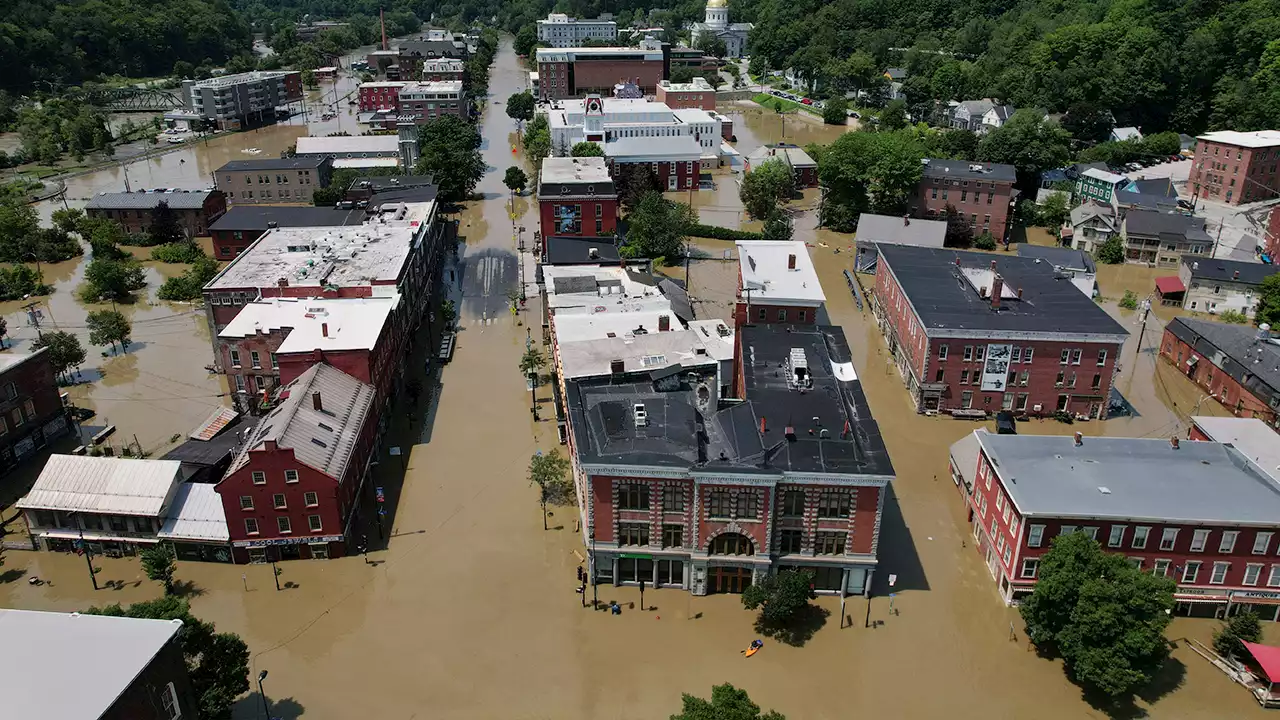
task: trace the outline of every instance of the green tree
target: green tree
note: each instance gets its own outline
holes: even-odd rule
[[[534,119],[526,125],[524,139],[524,152],[534,165],[535,170],[540,169],[542,160],[550,155],[551,147],[549,124],[546,115],[535,115]]]
[[[131,325],[127,318],[119,312],[114,310],[100,310],[88,312],[86,323],[90,332],[90,342],[95,345],[101,346],[111,344],[113,352],[118,341],[122,350],[127,352],[131,334]]]
[[[1119,307],[1131,310],[1136,310],[1138,306],[1138,295],[1132,290],[1126,289],[1121,299],[1118,303]]]
[[[59,209],[52,212],[51,219],[54,227],[67,233],[78,232],[81,224],[86,218],[84,211],[77,208],[69,208],[67,209]]]
[[[200,620],[191,615],[187,600],[171,595],[159,599],[135,603],[124,609],[119,604],[89,608],[85,614],[165,620],[180,620],[182,624],[178,632],[178,638],[199,705],[199,718],[210,720],[230,720],[232,705],[238,697],[249,690],[249,649],[240,637],[231,633],[217,633],[214,624]]]
[[[176,212],[171,209],[167,201],[161,200],[152,214],[152,222],[147,231],[149,242],[151,246],[182,242],[188,240],[185,232],[181,226]]]
[[[1049,194],[1043,203],[1038,207],[1037,212],[1041,225],[1056,231],[1066,220],[1070,213],[1069,196],[1064,192],[1056,191]]]
[[[535,376],[546,364],[546,358],[537,347],[532,346],[527,348],[520,361],[519,368],[522,374],[529,376]]]
[[[157,295],[159,299],[170,301],[193,301],[201,298],[203,288],[219,271],[217,260],[203,255],[193,262],[191,266],[180,276],[168,278],[161,286]]]
[[[782,570],[766,577],[762,582],[751,585],[743,592],[742,603],[747,610],[760,609],[758,627],[770,634],[780,633],[809,608],[809,601],[816,598],[812,585],[814,576],[810,571],[794,570]]]
[[[909,119],[907,112],[907,104],[905,100],[897,99],[889,102],[880,112],[878,116],[880,121],[880,129],[894,131],[899,130],[907,126]]]
[[[65,331],[44,332],[31,346],[36,349],[47,348],[51,366],[57,376],[62,377],[70,368],[81,365],[86,358],[86,353],[77,337]]]
[[[573,145],[571,152],[571,157],[604,157],[604,152],[602,147],[598,143],[589,141],[582,141]]]
[[[1055,123],[1044,120],[1042,114],[1034,110],[1019,110],[1002,127],[994,129],[982,138],[978,145],[977,159],[986,162],[1002,163],[1012,165],[1016,169],[1019,186],[1029,193],[1039,186],[1040,175],[1045,171],[1065,165],[1070,157],[1070,135]]]
[[[668,200],[658,193],[652,192],[645,196],[627,218],[630,226],[626,244],[621,253],[628,257],[657,259],[661,257],[670,258],[682,256],[684,241],[688,227],[697,221],[696,214],[689,205]]]
[[[921,178],[924,147],[911,129],[894,132],[846,132],[815,156],[819,165],[819,179],[827,191],[822,216],[822,225],[841,232],[852,232],[861,213],[869,210],[882,214],[902,215],[909,209],[910,200]]]
[[[37,270],[28,265],[16,265],[7,268],[0,267],[0,300],[10,301],[20,299],[32,295],[46,295],[52,290],[50,286],[44,284]]]
[[[789,241],[793,239],[793,229],[790,217],[780,210],[775,208],[765,221],[762,228],[762,239],[774,241]]]
[[[176,569],[176,559],[170,547],[164,543],[159,543],[144,550],[140,553],[141,563],[145,573],[150,580],[163,583],[166,596],[174,593],[174,577]]]
[[[1106,140],[1112,128],[1113,124],[1109,115],[1090,102],[1080,102],[1068,108],[1061,121],[1062,127],[1076,139],[1087,142],[1100,142]]]
[[[514,49],[517,55],[524,56],[528,56],[532,55],[538,43],[536,32],[532,24],[526,24],[516,33],[514,43]]]
[[[1222,322],[1232,324],[1246,324],[1249,318],[1242,312],[1236,310],[1228,309],[1217,315],[1217,319]]]
[[[83,299],[87,302],[98,302],[102,300],[123,301],[132,300],[134,293],[146,286],[144,269],[132,256],[120,259],[94,258],[89,264],[85,272],[86,284],[82,292]]]
[[[1255,316],[1255,323],[1267,323],[1276,328],[1280,320],[1280,273],[1266,277],[1262,282],[1259,289],[1259,301]]]
[[[420,157],[416,169],[417,174],[434,176],[439,184],[440,197],[446,202],[461,202],[469,197],[485,171],[486,165],[480,153],[481,137],[475,125],[453,116],[445,116],[425,124],[419,128]]]
[[[724,40],[710,33],[701,33],[694,47],[710,57],[722,58],[727,55],[727,49]]]
[[[974,237],[973,227],[965,216],[957,211],[955,207],[948,203],[945,208],[945,217],[946,227],[944,241],[944,246],[952,248],[968,248],[972,246]]]
[[[531,484],[539,488],[539,502],[542,512],[544,531],[548,529],[546,510],[548,503],[560,501],[572,497],[572,482],[565,478],[571,469],[571,464],[568,458],[561,455],[556,448],[546,454],[536,453],[531,459],[528,471],[528,478]]]
[[[713,686],[711,700],[707,700],[687,694],[682,694],[682,712],[670,716],[670,720],[786,720],[785,716],[773,710],[762,713],[760,707],[751,701],[746,691],[737,688],[730,684]]]
[[[441,303],[440,310],[441,320],[445,328],[450,329],[454,327],[457,317],[455,304],[453,300],[445,300]]]
[[[1119,264],[1125,262],[1125,255],[1124,242],[1122,238],[1119,234],[1115,234],[1096,247],[1094,254],[1097,261],[1106,264]]]
[[[528,183],[528,177],[524,171],[518,166],[511,166],[507,168],[504,177],[504,183],[512,193],[518,193],[523,192]]]
[[[1249,657],[1249,653],[1242,642],[1259,643],[1262,639],[1262,627],[1257,615],[1251,611],[1244,610],[1229,618],[1213,635],[1213,648],[1219,655],[1241,661]]]
[[[1169,623],[1175,585],[1172,579],[1143,572],[1130,564],[1122,554],[1105,553],[1097,542],[1081,531],[1053,538],[1051,549],[1041,557],[1036,588],[1020,607],[1029,637],[1035,644],[1054,648],[1062,655],[1071,678],[1086,688],[1112,698],[1125,697],[1146,685],[1168,656],[1169,647],[1163,633]]]
[[[973,240],[973,245],[976,249],[981,250],[991,251],[996,249],[997,245],[995,238],[989,231],[984,231]]]
[[[514,93],[507,99],[507,115],[512,119],[525,122],[532,120],[535,112],[535,100],[532,94],[527,91]]]
[[[620,190],[619,200],[624,210],[629,213],[634,211],[645,197],[652,193],[662,192],[656,175],[652,170],[649,164],[636,164],[632,163],[620,166],[617,170],[615,176],[616,185]]]
[[[789,201],[796,191],[794,174],[791,169],[782,159],[774,157],[756,166],[745,174],[740,184],[739,195],[744,207],[752,218],[759,220],[765,219],[775,212],[779,204]]]
[[[824,105],[822,111],[823,120],[825,124],[836,125],[846,125],[848,118],[848,103],[842,94],[824,100]]]

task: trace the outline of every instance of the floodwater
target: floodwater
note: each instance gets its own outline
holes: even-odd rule
[[[574,590],[582,545],[572,509],[556,508],[545,532],[525,472],[531,453],[554,449],[554,422],[532,422],[529,393],[517,368],[536,306],[514,316],[506,309],[522,270],[511,227],[535,222],[528,203],[517,200],[514,224],[501,181],[513,129],[500,102],[486,109],[484,197],[461,214],[461,256],[445,273],[462,271],[449,291],[463,302],[457,351],[425,411],[398,406],[393,411],[391,443],[412,446],[405,468],[393,456],[380,457],[374,482],[386,485],[392,514],[390,546],[361,558],[281,563],[283,590],[276,592],[269,567],[179,563],[178,579],[194,583],[194,613],[244,637],[252,652],[251,677],[265,669],[272,716],[287,718],[658,718],[678,711],[681,692],[709,695],[711,685],[729,682],[747,690],[757,703],[795,718],[1038,718],[1060,720],[1107,716],[1085,703],[1055,661],[1038,658],[968,541],[962,503],[947,473],[947,446],[976,425],[915,414],[867,310],[856,311],[841,272],[852,258],[836,243],[802,230],[811,243],[833,322],[845,326],[872,410],[881,424],[897,473],[882,525],[877,596],[847,600],[848,627],[840,630],[838,598],[817,601],[832,615],[803,648],[766,641],[765,650],[747,661],[738,653],[754,638],[752,614],[733,596],[695,598],[676,590],[647,591],[642,609],[637,589],[601,586],[599,599],[623,605],[620,617],[584,609]],[[131,559],[101,559],[103,591],[91,590],[82,557],[10,551],[0,582],[0,606],[63,610],[152,598],[161,592]],[[1065,426],[1050,421],[1023,425],[1022,432],[1160,435],[1174,431],[1167,402],[1195,402],[1176,374],[1150,371],[1155,361],[1132,340],[1123,355],[1122,389],[1140,407],[1142,417]],[[1200,719],[1263,717],[1250,696],[1180,644],[1164,678],[1167,694],[1140,702],[1152,717]],[[700,314],[728,306],[737,269],[720,260],[699,260],[690,269]],[[509,41],[502,44],[491,82],[493,98],[504,98],[523,83]],[[1212,621],[1176,619],[1169,637],[1208,639]],[[236,720],[260,718],[257,691],[236,703]],[[889,612],[885,577],[897,574],[895,613]],[[543,418],[553,415],[545,386],[536,390]],[[733,244],[708,242],[698,246],[712,257]],[[29,585],[33,575],[54,584]]]

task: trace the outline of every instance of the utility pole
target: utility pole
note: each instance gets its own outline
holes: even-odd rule
[[[26,311],[30,322],[36,328],[39,339],[43,339],[40,327],[40,319],[36,309],[39,306],[39,302],[31,302],[22,306],[22,310]]]
[[[83,526],[82,518],[77,517],[77,523],[80,524],[79,531],[79,537],[80,545],[85,557],[93,588],[96,592],[99,588],[96,581],[96,573],[92,564],[91,553],[89,548],[84,539]]]

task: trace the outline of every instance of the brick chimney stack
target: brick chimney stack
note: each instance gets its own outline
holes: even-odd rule
[[[796,270],[796,261],[797,259],[795,254],[788,254],[788,264],[787,266],[788,270]]]
[[[997,273],[993,278],[991,292],[991,306],[993,311],[999,311],[1001,307],[1001,296],[1003,288],[1003,277]]]

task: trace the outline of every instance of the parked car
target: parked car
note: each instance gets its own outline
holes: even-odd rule
[[[997,412],[996,417],[996,424],[997,434],[1017,434],[1016,423],[1015,417],[1011,411],[1003,410]]]
[[[813,104],[812,100],[806,97],[800,100],[801,103],[807,105],[811,105]]]

